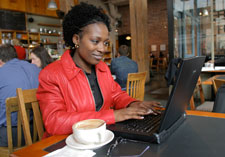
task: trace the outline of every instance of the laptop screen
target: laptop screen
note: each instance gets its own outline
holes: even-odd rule
[[[189,104],[190,99],[193,93],[195,87],[203,65],[205,60],[205,56],[199,56],[201,57],[197,57],[187,58],[182,60],[179,69],[179,71],[176,77],[175,84],[174,84],[166,106],[166,109],[162,118],[162,122],[161,123],[158,131],[160,132],[164,130],[166,130],[171,126],[182,116],[185,111],[185,106]]]

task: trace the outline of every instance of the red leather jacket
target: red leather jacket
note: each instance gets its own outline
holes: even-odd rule
[[[62,55],[61,60],[56,61],[45,68],[40,72],[39,79],[39,85],[37,93],[37,98],[39,102],[41,110],[46,131],[47,131],[48,135],[63,134],[72,134],[72,125],[80,120],[96,118],[105,120],[109,124],[115,123],[114,110],[112,109],[119,109],[124,108],[130,103],[137,100],[130,97],[126,92],[121,90],[120,86],[113,79],[111,73],[107,65],[102,61],[95,66],[97,78],[103,98],[103,105],[98,113],[95,109],[95,104],[91,89],[87,78],[84,72],[79,68],[75,65],[70,54],[69,50]]]

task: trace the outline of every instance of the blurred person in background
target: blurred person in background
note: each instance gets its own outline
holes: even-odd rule
[[[113,59],[111,63],[111,68],[110,66],[111,72],[112,74],[116,76],[116,77],[115,81],[118,82],[122,89],[122,90],[126,90],[126,85],[127,81],[128,73],[137,73],[138,71],[138,64],[134,61],[128,57],[130,52],[130,48],[126,45],[121,45],[119,48],[118,53],[118,57]]]
[[[31,63],[36,65],[38,67],[42,69],[46,67],[49,64],[53,62],[53,60],[45,48],[41,46],[38,46],[36,47],[32,50],[30,54],[31,62]]]
[[[16,49],[12,45],[8,44],[3,44],[1,45],[0,46],[0,146],[8,146],[7,136],[6,117],[6,103],[5,105],[6,98],[16,96],[16,90],[17,88],[28,89],[37,88],[39,83],[38,82],[38,77],[40,70],[38,67],[26,61],[20,60],[17,57]],[[11,119],[13,138],[13,145],[15,145],[17,141],[16,142],[17,136],[17,113],[15,112],[11,114]]]
[[[13,39],[13,43],[14,47],[16,50],[18,58],[19,59],[23,60],[26,59],[26,52],[25,48],[22,47],[21,44],[20,40],[16,39]]]

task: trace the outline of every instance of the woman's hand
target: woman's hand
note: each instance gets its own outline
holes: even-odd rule
[[[162,108],[158,105],[160,104],[159,102],[151,101],[140,101],[136,102],[133,102],[129,104],[127,108],[124,108],[119,110],[115,110],[114,113],[115,117],[115,121],[118,122],[130,119],[143,119],[145,115],[152,114],[160,114],[160,111],[156,110],[156,108]]]

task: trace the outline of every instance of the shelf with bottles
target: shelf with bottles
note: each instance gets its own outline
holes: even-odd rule
[[[40,42],[44,45],[57,45],[58,36],[57,38],[50,36],[52,37],[45,37],[41,36]]]
[[[38,33],[29,33],[29,40],[38,41],[40,41],[40,34]]]
[[[40,33],[41,36],[60,36],[60,34],[56,33]]]
[[[0,30],[0,42],[4,44],[5,43],[7,43],[12,44],[12,40],[15,39],[21,40],[26,43],[28,40],[28,33],[26,31],[12,30]]]
[[[7,43],[12,43],[13,36],[14,32],[5,30],[6,31],[1,31],[0,35],[1,41],[2,44]]]
[[[55,37],[61,36],[62,32],[61,27],[61,25],[57,24],[52,24],[38,23],[39,26],[46,26],[44,27],[39,27],[39,31],[41,36],[57,36]],[[55,29],[52,27],[56,27]]]
[[[28,40],[28,33],[25,31],[16,31],[15,34],[14,38],[21,40]]]
[[[30,46],[27,46],[31,49],[32,49],[34,45],[38,45],[40,42],[40,33],[38,32],[29,32],[28,36],[29,34],[28,38],[29,36],[28,45]]]

